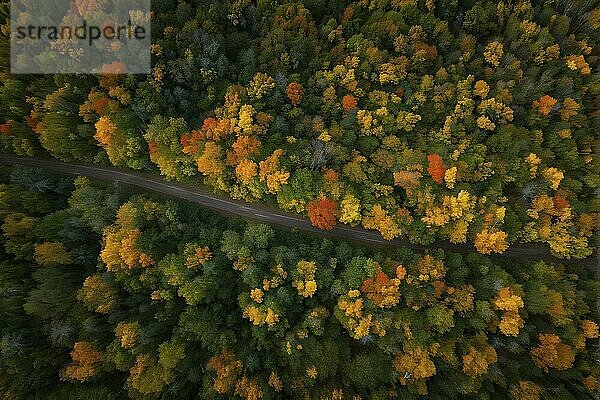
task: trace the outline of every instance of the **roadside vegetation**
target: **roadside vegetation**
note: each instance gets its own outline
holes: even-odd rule
[[[267,203],[308,216],[315,226],[328,230],[337,222],[379,231],[384,238],[406,237],[414,243],[429,244],[438,239],[474,244],[481,254],[501,253],[513,242],[543,242],[560,258],[584,258],[593,252],[592,238],[598,227],[598,159],[594,153],[599,129],[598,46],[600,11],[588,1],[395,1],[312,1],[290,3],[237,1],[218,3],[156,1],[152,23],[153,68],[151,75],[10,76],[4,66],[0,89],[0,148],[23,155],[49,155],[64,160],[83,160],[157,172],[169,179],[203,182],[237,199]],[[79,2],[73,13],[94,13],[102,2]]]
[[[4,169],[0,175],[1,262],[0,267],[0,395],[5,399],[279,399],[415,399],[425,396],[432,399],[593,399],[598,392],[598,317],[596,305],[600,282],[588,268],[531,261],[493,261],[481,254],[460,255],[433,250],[420,254],[408,250],[384,251],[226,218],[184,202],[176,202],[145,194],[133,194],[83,178],[58,178],[30,168]]]

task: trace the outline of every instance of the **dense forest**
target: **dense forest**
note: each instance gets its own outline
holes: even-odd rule
[[[0,397],[7,400],[152,399],[414,399],[426,395],[431,399],[593,399],[599,391],[597,300],[600,284],[593,272],[582,267],[513,260],[500,263],[480,254],[461,255],[432,250],[420,255],[405,249],[389,252],[223,217],[191,204],[142,194],[85,178],[57,178],[40,170],[18,167],[0,169],[1,266],[0,270]]]
[[[73,178],[30,167],[0,166],[0,400],[105,400],[268,399],[335,400],[432,399],[586,400],[600,398],[600,273],[580,259],[597,256],[600,221],[600,160],[597,156],[600,126],[600,8],[594,0],[275,0],[153,0],[151,13],[132,13],[133,18],[151,19],[152,73],[145,75],[129,74],[121,63],[105,65],[104,74],[16,75],[10,74],[9,2],[0,0],[0,153],[92,163],[158,175],[234,198],[300,214],[324,231],[341,224],[378,231],[384,239],[404,238],[428,250],[368,246],[222,215],[187,202],[81,176]],[[549,248],[556,262],[498,257],[513,243],[540,243]],[[112,17],[102,14],[103,0],[74,0],[67,18]],[[477,252],[462,255],[432,247],[436,241],[473,244]],[[54,6],[52,1],[38,2],[40,14]]]
[[[167,178],[206,184],[233,197],[251,202],[259,201],[308,216],[322,230],[341,223],[378,230],[384,238],[406,237],[415,243],[429,244],[438,239],[474,244],[481,254],[501,253],[513,242],[546,242],[557,257],[584,258],[594,251],[590,239],[598,228],[599,161],[594,152],[600,127],[600,89],[597,72],[600,11],[591,0],[534,1],[448,0],[310,0],[293,2],[236,0],[223,2],[158,0],[152,2],[152,73],[146,76],[108,73],[121,70],[119,65],[106,65],[106,75],[10,75],[3,59],[0,92],[0,149],[17,154],[89,161],[158,172]],[[71,12],[84,17],[100,12],[103,2],[76,0]],[[3,54],[8,52],[8,36],[1,36]]]

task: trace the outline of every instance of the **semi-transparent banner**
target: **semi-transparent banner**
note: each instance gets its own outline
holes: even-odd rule
[[[125,73],[146,74],[150,72],[150,48],[151,40],[150,23],[151,17],[150,0],[11,0],[11,74],[98,73]]]

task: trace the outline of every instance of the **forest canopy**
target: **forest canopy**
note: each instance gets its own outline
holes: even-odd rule
[[[600,368],[596,360],[599,335],[596,303],[600,284],[593,272],[581,266],[517,260],[495,261],[481,254],[462,255],[434,250],[419,254],[406,249],[380,250],[222,217],[192,204],[136,193],[83,178],[59,178],[29,168],[0,169],[1,262],[0,267],[0,394],[7,399],[291,399],[416,399],[426,395],[429,399],[592,399],[598,393]]]
[[[560,258],[585,258],[593,252],[593,235],[599,228],[597,189],[600,181],[596,151],[599,126],[598,46],[600,11],[591,1],[387,0],[278,2],[241,0],[217,2],[154,1],[152,21],[152,73],[148,75],[76,75],[12,76],[5,68],[0,77],[0,149],[22,155],[51,156],[64,160],[83,160],[160,173],[166,178],[207,185],[234,198],[265,203],[307,216],[318,228],[331,229],[337,222],[377,230],[385,239],[404,237],[415,243],[428,245],[438,239],[458,243],[473,243],[481,254],[501,253],[515,242],[543,242]],[[78,2],[72,13],[94,13],[103,2]],[[6,50],[9,38],[2,36],[2,45]]]
[[[267,1],[157,0],[152,2],[152,69],[149,75],[110,73],[100,74],[14,75],[9,72],[9,1],[0,6],[0,153],[90,163],[152,174],[236,199],[299,214],[326,232],[341,224],[374,230],[386,239],[404,238],[426,250],[369,246],[228,217],[186,202],[84,177],[59,177],[37,168],[0,166],[0,400],[76,400],[291,399],[314,400],[452,399],[571,400],[600,398],[598,275],[582,260],[597,254],[600,222],[598,136],[600,129],[600,7],[590,0],[337,0]],[[498,257],[514,243],[534,243],[548,247],[555,261]],[[102,0],[75,0],[65,18],[102,13]],[[434,248],[441,241],[475,247],[476,252],[459,254]],[[38,2],[42,13],[53,2]],[[118,63],[105,71],[123,71]]]

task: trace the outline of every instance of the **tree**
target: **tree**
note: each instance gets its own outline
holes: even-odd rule
[[[155,115],[148,127],[147,131],[144,134],[149,150],[148,154],[152,162],[158,165],[161,173],[168,179],[181,179],[185,176],[193,175],[194,171],[192,162],[193,160],[182,151],[182,146],[180,142],[183,135],[187,130],[187,123],[181,118],[167,118],[160,115]]]
[[[42,266],[51,266],[66,265],[71,263],[72,259],[64,244],[57,242],[46,242],[44,243],[35,245],[34,256],[37,263]]]
[[[362,223],[365,228],[370,229],[375,229],[379,231],[384,239],[391,240],[401,234],[401,229],[391,216],[379,204],[375,204],[372,209],[367,215],[363,216]]]
[[[235,173],[238,178],[242,183],[246,184],[250,183],[253,178],[257,176],[257,172],[258,166],[254,161],[246,159],[240,160],[235,169]]]
[[[572,367],[575,358],[570,346],[567,345],[561,342],[560,337],[554,334],[539,334],[539,346],[531,350],[531,354],[535,364],[547,373],[549,368],[553,368],[557,370],[566,370]]]
[[[186,267],[194,269],[199,268],[208,261],[212,258],[212,253],[208,247],[209,246],[199,246],[188,244],[187,243],[184,253],[187,257],[185,263]]]
[[[93,141],[93,127],[83,124],[78,114],[79,107],[84,101],[82,94],[87,93],[89,88],[67,82],[55,91],[47,95],[43,102],[43,107],[39,116],[39,122],[36,126],[36,131],[39,135],[39,140],[42,146],[54,156],[62,160],[87,159],[95,154],[95,147]]]
[[[93,344],[88,342],[83,341],[81,342],[76,342],[71,353],[72,363],[63,370],[61,372],[61,379],[66,380],[76,380],[81,382],[85,382],[99,372],[103,361],[103,353],[97,350]]]
[[[483,229],[481,232],[477,233],[474,244],[477,249],[477,251],[483,254],[500,253],[504,252],[509,246],[507,240],[507,234],[504,232],[499,230],[495,231],[491,231],[487,229]]]
[[[205,143],[203,151],[201,156],[197,160],[198,170],[204,175],[221,176],[224,171],[224,164],[222,158],[222,149],[217,143],[209,141]]]
[[[292,104],[295,107],[299,105],[302,99],[304,92],[302,85],[296,82],[291,82],[286,88],[286,94],[288,98]]]
[[[101,275],[96,274],[87,277],[83,283],[83,287],[77,292],[77,298],[85,304],[90,309],[96,312],[106,314],[110,313],[115,310],[118,304],[118,292],[115,287],[105,282]]]
[[[519,381],[516,385],[511,385],[509,393],[512,400],[539,400],[542,392],[542,388],[537,385],[533,382],[529,381]]]
[[[498,42],[499,41],[495,41],[489,43],[486,47],[484,53],[484,57],[487,62],[493,66],[498,67],[500,63],[500,60],[504,54],[503,47],[502,43]]]
[[[84,178],[53,180],[38,169],[0,169],[0,218],[3,230],[0,260],[0,398],[33,400],[238,398],[253,399],[429,399],[592,399],[599,389],[597,277],[581,265],[566,265],[559,258],[585,258],[597,249],[599,173],[596,147],[599,115],[598,50],[600,12],[591,1],[555,1],[311,0],[304,2],[152,1],[151,75],[125,74],[123,61],[103,65],[102,74],[10,75],[9,36],[0,34],[0,152],[122,166],[213,189],[237,199],[271,205],[309,217],[318,226],[329,228],[338,221],[377,230],[388,240],[404,235],[418,250],[354,244],[288,230],[223,216],[176,199],[132,195],[129,188]],[[552,263],[494,256],[515,242],[545,244],[556,258]],[[91,18],[105,1],[76,0],[71,12]],[[438,241],[473,244],[478,251],[460,256]],[[147,22],[149,13],[134,12],[131,23]],[[52,2],[36,2],[38,13],[50,12]],[[64,41],[56,41],[57,50],[70,52]]]
[[[320,200],[315,200],[308,203],[307,208],[307,212],[311,222],[315,226],[321,229],[327,230],[331,230],[335,224],[335,219],[337,204],[335,201],[324,198]]]
[[[442,183],[444,178],[445,170],[444,164],[442,159],[439,155],[435,154],[431,154],[427,156],[427,158],[429,163],[427,171],[435,182]]]
[[[237,137],[237,138],[233,144],[231,149],[227,154],[226,160],[229,165],[236,165],[241,160],[254,155],[258,153],[261,142],[255,136],[242,135]]]
[[[107,152],[110,162],[114,165],[121,165],[127,158],[127,148],[126,137],[124,134],[110,118],[106,116],[102,116],[95,125],[96,131],[94,137],[98,142]]]
[[[140,324],[137,322],[128,322],[120,321],[115,328],[115,335],[124,349],[129,349],[135,346],[139,338],[140,332]]]
[[[342,99],[342,106],[345,111],[348,112],[353,109],[357,107],[357,102],[353,95],[344,95]]]
[[[34,227],[37,222],[36,218],[24,215],[25,214],[10,214],[3,220],[2,228],[5,238],[5,247],[6,251],[12,254],[18,259],[32,259],[34,248],[33,242],[34,236]]]
[[[435,365],[426,351],[418,347],[411,349],[406,349],[401,353],[396,356],[393,362],[394,368],[399,374],[399,379],[401,384],[405,385],[414,380],[421,380],[429,378],[435,375],[437,371]]]
[[[549,115],[552,110],[557,103],[557,100],[548,95],[543,95],[539,100],[535,100],[532,104],[533,107],[537,108],[540,113],[545,116]]]
[[[356,223],[360,221],[361,217],[360,210],[360,203],[358,199],[352,195],[348,193],[342,200],[340,207],[340,214],[339,218],[340,222],[345,224],[356,225]]]

